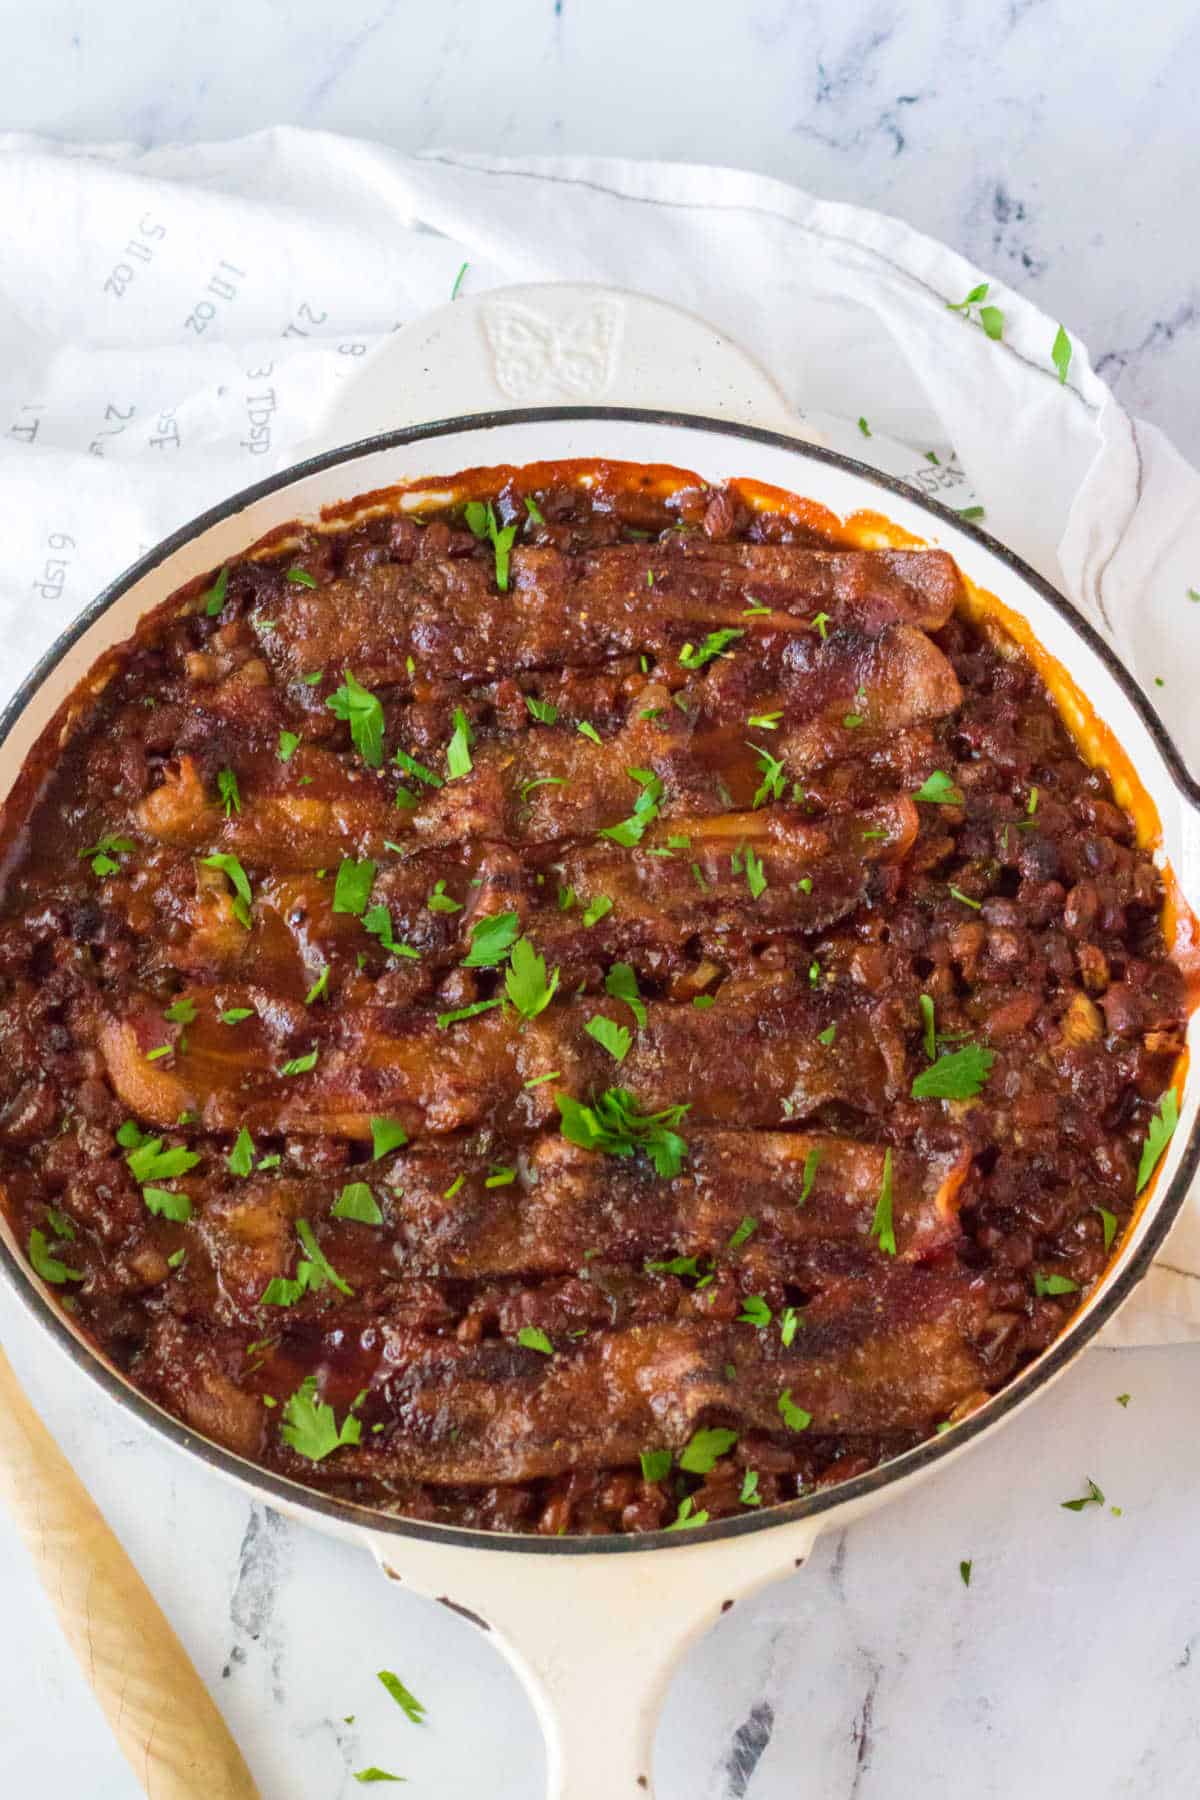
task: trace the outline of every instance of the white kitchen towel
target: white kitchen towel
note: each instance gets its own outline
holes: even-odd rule
[[[287,128],[224,144],[140,150],[124,146],[80,148],[12,134],[0,140],[0,508],[5,553],[0,561],[0,688],[6,695],[58,632],[106,582],[167,531],[247,483],[289,463],[329,410],[346,370],[387,334],[447,299],[463,261],[467,292],[514,282],[590,280],[658,295],[705,318],[759,359],[795,407],[856,419],[918,447],[953,448],[985,507],[988,527],[1067,593],[1109,637],[1149,691],[1193,767],[1200,765],[1200,711],[1192,703],[1200,654],[1200,520],[1200,479],[1157,430],[1123,413],[1074,340],[1065,384],[1051,357],[1058,323],[950,250],[895,221],[741,171],[607,159],[511,160],[438,154],[413,159],[368,143]],[[1196,1206],[1117,1327],[1116,1342],[1160,1342],[1200,1334],[1200,1205]],[[1004,320],[999,342],[970,314],[948,310],[984,281]]]

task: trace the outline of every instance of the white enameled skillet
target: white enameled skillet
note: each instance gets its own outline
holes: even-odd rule
[[[0,1275],[21,1298],[41,1330],[128,1414],[267,1505],[371,1549],[387,1576],[467,1616],[508,1655],[529,1687],[548,1736],[551,1800],[641,1800],[651,1792],[653,1727],[668,1678],[685,1645],[739,1598],[802,1565],[821,1530],[839,1528],[960,1456],[1054,1381],[1129,1296],[1164,1240],[1200,1162],[1197,1084],[1187,1082],[1176,1132],[1148,1200],[1105,1277],[1053,1345],[987,1404],[955,1428],[869,1473],[781,1506],[681,1533],[599,1538],[506,1537],[382,1516],[311,1492],[207,1442],[139,1394],[91,1346],[41,1288],[5,1228],[0,1228]],[[1065,668],[1124,750],[1160,817],[1162,849],[1186,895],[1200,900],[1200,794],[1149,703],[1088,624],[1032,571],[983,533],[909,487],[827,449],[759,427],[668,412],[590,405],[480,414],[394,431],[318,456],[239,494],[169,537],[100,596],[32,671],[0,719],[0,798],[8,794],[27,754],[56,710],[103,652],[130,636],[139,618],[184,584],[232,559],[267,533],[365,493],[473,467],[579,458],[676,465],[714,481],[738,477],[812,497],[840,516],[873,509],[904,531],[951,551],[971,580],[1028,623],[1036,640]]]

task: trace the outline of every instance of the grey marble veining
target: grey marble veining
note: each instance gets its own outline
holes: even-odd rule
[[[281,120],[374,137],[410,150],[446,145],[508,153],[602,151],[752,166],[828,196],[896,212],[1025,291],[1082,337],[1123,400],[1200,456],[1200,277],[1194,227],[1200,15],[1178,0],[1136,13],[1069,0],[969,0],[921,5],[659,0],[635,14],[594,0],[446,0],[435,10],[397,1],[244,0],[237,10],[125,0],[87,9],[73,0],[1,6],[11,67],[1,124],[76,139],[154,143],[234,135]],[[820,1544],[808,1568],[732,1613],[687,1659],[668,1701],[658,1747],[661,1800],[1085,1800],[1176,1800],[1200,1783],[1200,1459],[1194,1349],[1090,1353],[1048,1397],[932,1485]],[[471,1626],[386,1584],[366,1556],[261,1509],[124,1420],[46,1347],[0,1293],[0,1334],[30,1392],[138,1562],[229,1717],[268,1800],[350,1800],[353,1770],[378,1762],[440,1800],[540,1800],[544,1763],[532,1711],[513,1675]],[[12,1530],[0,1519],[0,1795],[13,1800],[135,1800],[138,1790],[63,1644]],[[429,1707],[427,1726],[411,1727],[374,1680],[380,1667],[394,1667]],[[1092,1476],[1110,1503],[1075,1515],[1061,1507]]]

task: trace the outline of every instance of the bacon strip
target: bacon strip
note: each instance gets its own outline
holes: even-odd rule
[[[425,1008],[365,1007],[331,1016],[280,1003],[231,1029],[218,1024],[216,995],[194,990],[198,1014],[182,1054],[147,1062],[147,1053],[167,1039],[160,1010],[145,1002],[102,1022],[98,1038],[110,1079],[122,1102],[148,1123],[169,1127],[184,1110],[198,1113],[205,1129],[369,1137],[371,1115],[394,1116],[412,1135],[449,1132],[502,1119],[531,1128],[555,1117],[554,1090],[584,1096],[612,1085],[628,1086],[648,1113],[685,1100],[691,1122],[767,1126],[803,1120],[830,1101],[878,1112],[895,1098],[904,1067],[904,1038],[889,1016],[857,994],[809,992],[761,981],[727,985],[714,1007],[700,1012],[688,1004],[653,1002],[625,1060],[618,1065],[583,1029],[600,1012],[620,1022],[623,1006],[572,998],[525,1023],[498,1008],[443,1030]],[[284,1063],[312,1047],[318,1052],[315,1069],[289,1077],[278,1073]],[[524,1083],[551,1070],[561,1071],[562,1082],[526,1089]]]
[[[620,653],[663,650],[720,628],[740,630],[751,644],[765,632],[812,633],[815,614],[826,613],[837,623],[873,630],[897,621],[935,629],[946,623],[962,587],[954,561],[943,552],[816,550],[792,546],[734,545],[684,551],[669,545],[620,544],[574,557],[547,548],[518,546],[512,551],[510,591],[498,593],[490,563],[471,557],[386,564],[312,591],[301,587],[260,602],[251,612],[265,659],[286,679],[349,666],[370,687],[409,683],[408,658],[413,658],[424,677],[452,676],[480,682],[500,671],[591,664]],[[755,603],[771,606],[770,617],[746,613]]]

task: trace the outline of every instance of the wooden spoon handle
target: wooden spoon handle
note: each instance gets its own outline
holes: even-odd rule
[[[64,1633],[106,1715],[117,1742],[151,1800],[260,1800],[258,1789],[215,1704],[155,1600],[24,1393],[4,1355],[0,1351],[0,1494],[22,1535]]]

